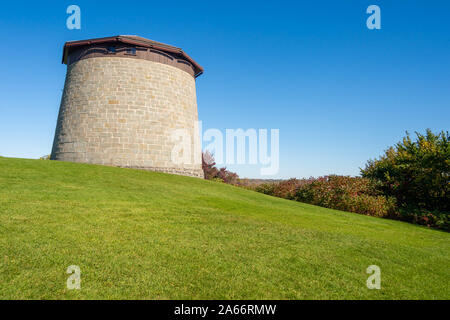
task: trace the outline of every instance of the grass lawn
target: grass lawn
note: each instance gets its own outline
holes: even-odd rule
[[[450,234],[405,223],[332,210],[273,197],[215,182],[180,176],[126,169],[49,161],[0,158],[0,299],[391,299],[450,299]],[[366,267],[377,264],[381,269],[382,290],[369,290],[366,286]],[[71,291],[66,288],[66,268],[77,264],[81,269],[82,289]]]

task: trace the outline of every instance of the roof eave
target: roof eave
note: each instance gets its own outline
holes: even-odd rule
[[[69,52],[69,48],[74,46],[78,46],[89,45],[97,43],[119,42],[151,48],[163,51],[167,51],[173,53],[179,54],[191,63],[194,67],[194,71],[195,77],[199,76],[203,73],[204,69],[180,48],[175,47],[161,43],[153,41],[148,41],[137,39],[130,38],[126,36],[114,36],[112,37],[108,37],[93,39],[74,41],[66,42],[64,46],[63,52],[62,63],[67,65],[67,60]]]

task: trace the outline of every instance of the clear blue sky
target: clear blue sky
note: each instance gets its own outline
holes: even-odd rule
[[[0,56],[0,156],[35,158],[50,153],[65,74],[65,65],[61,64],[62,47],[65,41],[121,34],[134,34],[181,47],[206,69],[197,82],[199,117],[205,128],[257,128],[280,128],[280,171],[278,177],[305,177],[329,174],[357,175],[367,160],[378,156],[389,146],[401,139],[405,131],[449,130],[450,119],[450,1],[383,1],[379,0],[317,1],[181,1],[13,1],[3,2],[0,8],[1,47]],[[71,4],[80,5],[82,13],[82,30],[66,29],[66,7]],[[382,30],[368,30],[366,26],[366,9],[371,3],[381,7]],[[244,177],[258,177],[259,168],[245,167],[231,167]]]

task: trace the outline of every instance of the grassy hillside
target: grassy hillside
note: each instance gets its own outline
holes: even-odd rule
[[[5,299],[95,299],[123,298],[136,299],[394,299],[450,298],[450,234],[404,223],[326,209],[272,197],[223,184],[193,178],[118,168],[47,161],[0,158],[0,298]],[[82,290],[69,292],[66,287],[66,268],[71,265],[79,265],[82,272]],[[382,274],[382,290],[367,290],[365,269],[370,265],[380,265]]]

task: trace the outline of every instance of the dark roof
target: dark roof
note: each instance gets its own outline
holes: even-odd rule
[[[118,35],[118,36],[90,39],[76,41],[72,41],[66,42],[64,46],[62,63],[67,64],[67,58],[70,53],[77,48],[88,45],[94,44],[98,44],[116,42],[144,47],[151,48],[165,52],[175,54],[180,56],[191,63],[193,65],[196,77],[203,73],[203,68],[190,57],[180,48],[137,36],[123,35]]]

